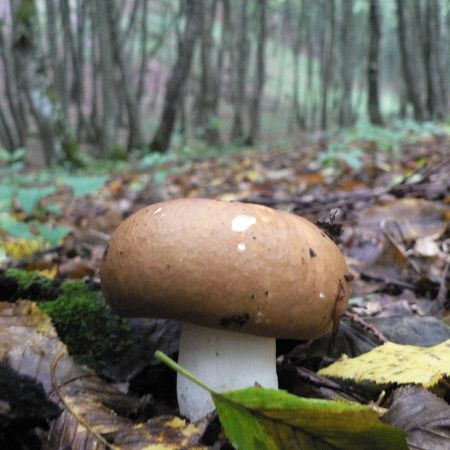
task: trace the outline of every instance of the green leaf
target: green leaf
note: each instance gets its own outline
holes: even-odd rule
[[[20,188],[17,193],[16,198],[19,204],[23,211],[27,214],[31,214],[37,205],[42,199],[55,192],[55,186],[48,186],[43,188]]]
[[[187,371],[161,352],[156,352],[155,356],[180,373],[210,392],[226,434],[232,444],[237,448],[244,450],[310,449],[325,450],[333,449],[360,450],[408,450],[404,432],[381,422],[375,412],[368,406],[346,402],[304,398],[293,395],[281,390],[254,387],[245,389],[218,393]]]
[[[15,219],[8,214],[0,214],[0,230],[2,230],[8,234],[14,237],[18,238],[33,239],[34,237],[30,230],[28,224],[21,222],[16,221]]]
[[[36,224],[35,226],[37,230],[44,240],[50,243],[51,246],[55,246],[69,233],[70,229],[64,226],[56,226],[52,228],[45,224]]]
[[[66,177],[62,180],[63,184],[70,186],[73,189],[75,197],[79,197],[90,194],[97,191],[104,186],[108,178],[107,176],[72,176]]]
[[[9,211],[12,205],[12,198],[15,191],[15,188],[9,185],[0,185],[0,211]]]

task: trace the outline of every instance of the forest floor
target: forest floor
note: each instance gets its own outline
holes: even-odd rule
[[[175,375],[152,356],[157,348],[176,358],[180,327],[173,321],[146,319],[123,321],[104,307],[99,289],[98,269],[110,235],[123,219],[147,204],[182,197],[203,197],[263,204],[307,217],[338,238],[354,279],[350,303],[332,347],[328,336],[311,343],[281,341],[277,344],[280,387],[303,397],[352,400],[390,410],[383,420],[406,431],[409,447],[418,448],[425,440],[431,448],[443,448],[450,437],[450,363],[448,347],[450,336],[449,266],[450,262],[450,214],[449,210],[450,138],[445,135],[432,135],[383,150],[374,141],[353,142],[352,148],[334,147],[323,153],[323,143],[314,142],[292,150],[230,152],[197,158],[148,157],[139,168],[118,170],[111,175],[90,175],[14,174],[8,180],[29,180],[29,185],[0,186],[0,388],[0,443],[14,442],[15,448],[34,448],[50,438],[50,448],[88,448],[93,442],[125,448],[143,448],[144,443],[162,443],[179,448],[189,444],[193,449],[216,443],[216,448],[227,448],[226,439],[213,427],[214,421],[194,426],[177,419]],[[413,373],[421,355],[394,364],[388,351],[377,359],[378,372],[365,379],[354,375],[327,378],[316,373],[345,354],[352,358],[366,353],[389,341],[404,346],[405,354],[410,346],[437,348],[436,365],[428,367],[429,383],[419,377],[402,382],[400,374]],[[410,429],[412,409],[418,399],[429,407],[430,415],[418,418],[420,431]],[[31,408],[25,405],[30,391],[39,391],[36,382],[43,386]],[[446,354],[439,353],[439,344],[447,341]],[[400,386],[415,385],[413,392]]]

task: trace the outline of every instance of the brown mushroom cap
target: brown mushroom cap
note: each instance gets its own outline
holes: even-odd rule
[[[101,285],[105,298],[118,313],[128,317],[149,317],[175,319],[206,326],[233,330],[262,336],[304,339],[312,339],[327,333],[339,319],[348,301],[350,288],[345,276],[347,267],[341,252],[327,235],[304,218],[259,205],[202,199],[181,199],[154,204],[139,211],[124,221],[113,234],[101,268]]]

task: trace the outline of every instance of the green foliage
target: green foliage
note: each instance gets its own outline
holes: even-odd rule
[[[4,213],[0,213],[0,230],[11,236],[16,238],[33,239],[35,236],[31,233],[30,224],[18,221],[8,214]]]
[[[325,152],[318,155],[317,162],[323,167],[327,168],[342,169],[345,165],[356,171],[361,169],[364,163],[363,159],[365,154],[369,153],[379,152],[386,155],[393,156],[399,155],[404,144],[422,139],[429,138],[436,135],[445,134],[444,129],[431,122],[418,122],[410,120],[392,122],[389,127],[383,127],[374,125],[368,122],[360,122],[352,128],[342,130],[335,133],[328,133],[327,138],[332,139]]]
[[[154,355],[179,373],[210,392],[226,434],[233,446],[243,450],[264,449],[268,450],[289,449],[306,449],[329,450],[335,449],[358,450],[408,450],[404,432],[381,422],[375,412],[368,406],[340,401],[302,398],[280,390],[255,387],[227,392],[218,393],[187,371],[161,352]]]
[[[17,282],[20,290],[24,291],[28,289],[32,284],[36,284],[40,285],[43,289],[50,289],[53,280],[43,276],[36,272],[30,272],[23,270],[11,268],[5,271],[5,276],[14,278]]]
[[[39,307],[50,316],[59,336],[67,346],[70,353],[77,361],[96,369],[100,369],[105,366],[106,362],[116,359],[132,344],[129,338],[129,326],[127,321],[114,314],[104,301],[100,291],[91,291],[82,281],[65,281],[62,286],[62,293],[56,300],[39,302]]]
[[[22,147],[16,149],[12,152],[8,152],[8,151],[2,148],[0,148],[0,162],[5,162],[9,164],[12,164],[17,162],[22,161],[26,154],[26,149]]]
[[[100,176],[69,176],[65,177],[61,180],[63,184],[70,186],[73,190],[74,196],[79,197],[86,195],[91,194],[97,191],[104,186],[108,178],[105,174]]]
[[[34,229],[44,241],[48,242],[51,246],[55,246],[59,243],[67,236],[70,231],[69,228],[61,225],[57,226],[51,227],[46,224],[38,223],[36,222],[31,225]]]
[[[177,158],[173,153],[167,152],[169,153],[152,152],[154,153],[149,153],[144,156],[140,162],[139,166],[146,169],[163,164],[169,162],[173,161]]]
[[[23,211],[27,214],[31,214],[41,200],[50,195],[55,193],[56,190],[54,186],[47,186],[38,189],[34,188],[19,188],[15,194],[17,202]]]
[[[41,239],[53,246],[57,245],[69,232],[69,228],[61,225],[53,227],[36,221],[24,222],[19,221],[7,213],[0,213],[0,230],[13,237],[20,239],[37,240]]]
[[[319,164],[323,167],[341,167],[345,164],[354,170],[359,170],[363,165],[362,157],[363,153],[362,149],[355,147],[347,147],[341,143],[333,143],[328,147],[327,151],[319,155],[318,160]]]

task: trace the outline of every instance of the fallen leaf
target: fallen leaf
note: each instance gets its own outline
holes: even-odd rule
[[[226,435],[234,447],[245,450],[265,449],[269,450],[288,449],[311,449],[384,450],[407,450],[404,433],[393,427],[387,426],[380,421],[376,412],[368,406],[350,402],[303,398],[290,394],[283,390],[255,387],[218,393],[191,374],[161,352],[157,352],[155,356],[183,375],[210,392]]]
[[[183,449],[205,449],[200,443],[200,433],[195,426],[186,424],[184,420],[171,416],[160,417],[144,422],[131,421],[127,416],[141,409],[142,401],[138,398],[123,393],[114,386],[97,377],[94,372],[86,367],[75,364],[68,354],[65,346],[59,339],[48,317],[34,303],[27,301],[19,301],[15,303],[0,302],[0,362],[7,364],[19,374],[29,376],[37,382],[41,383],[46,394],[62,408],[63,412],[53,423],[48,437],[51,449],[70,448],[76,450],[114,448],[127,449]]]
[[[402,345],[389,342],[355,358],[344,357],[339,361],[319,371],[319,375],[340,379],[350,379],[357,383],[371,382],[379,385],[406,384],[414,384],[421,385],[427,388],[438,388],[439,382],[445,377],[450,376],[450,339],[432,347],[420,347],[408,345]]]
[[[392,396],[392,401],[388,413],[383,417],[383,421],[403,430],[407,433],[407,441],[408,445],[411,450],[448,450],[450,441],[450,407],[446,402],[425,389],[413,386],[407,386],[397,389]]]

